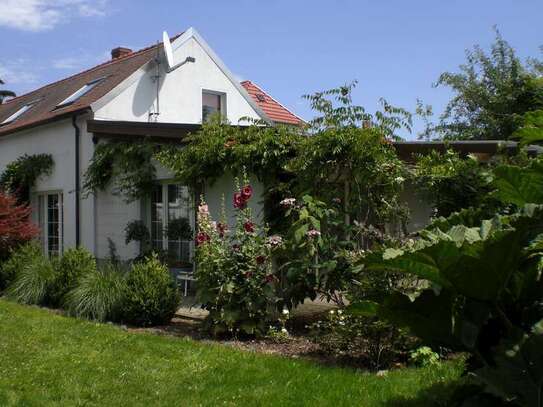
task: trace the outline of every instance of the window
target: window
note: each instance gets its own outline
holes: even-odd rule
[[[224,116],[224,101],[225,95],[220,93],[203,91],[202,96],[202,121],[203,123],[209,120],[212,115],[218,113]]]
[[[44,193],[38,195],[38,222],[40,229],[40,239],[43,250],[49,256],[57,256],[63,253],[63,197],[62,193]]]
[[[1,125],[7,124],[13,122],[30,109],[36,102],[34,102],[25,105],[7,118],[3,121],[0,124]]]
[[[181,240],[173,240],[168,238],[168,227],[174,220],[185,219],[193,231],[194,229],[194,215],[192,211],[192,201],[189,188],[178,184],[167,183],[155,186],[151,196],[150,215],[150,226],[152,245],[154,249],[167,251],[170,262],[170,266],[178,268],[190,266],[193,247],[193,239]]]
[[[104,78],[101,78],[94,80],[86,84],[74,93],[67,98],[65,99],[56,106],[57,108],[66,106],[71,104],[84,95],[90,91],[101,82]]]

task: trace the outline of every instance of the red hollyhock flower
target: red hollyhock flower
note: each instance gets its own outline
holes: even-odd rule
[[[253,223],[249,221],[245,222],[243,226],[244,226],[244,230],[248,233],[253,233],[255,229],[255,227],[254,223]]]
[[[204,232],[199,232],[196,237],[196,243],[197,245],[201,245],[209,241],[210,239],[209,235],[208,235]]]
[[[235,208],[240,209],[245,209],[246,205],[246,201],[241,194],[242,193],[237,192],[235,194],[234,192],[233,204]]]
[[[264,263],[266,259],[266,257],[262,255],[260,255],[256,257],[256,263],[260,265]]]
[[[247,201],[252,197],[253,191],[252,187],[249,185],[245,185],[241,190],[241,195],[244,200]]]
[[[268,275],[266,275],[265,278],[266,283],[271,283],[275,281],[275,279],[274,275],[270,274]]]
[[[224,237],[224,236],[228,230],[228,226],[225,224],[219,222],[218,224],[217,222],[217,229],[218,233],[221,238]]]

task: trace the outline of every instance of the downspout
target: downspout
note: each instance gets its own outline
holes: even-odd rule
[[[75,130],[75,233],[76,247],[80,247],[80,129],[77,124],[77,114],[72,116],[72,124]]]

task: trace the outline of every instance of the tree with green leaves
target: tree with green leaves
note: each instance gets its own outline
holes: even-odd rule
[[[508,140],[523,123],[522,116],[527,112],[543,108],[543,64],[534,58],[524,64],[509,43],[496,31],[496,38],[489,52],[478,46],[466,51],[466,62],[461,65],[459,72],[443,72],[434,86],[446,86],[452,89],[454,95],[447,105],[438,124],[428,126],[422,137],[433,137],[448,139],[462,139],[471,140],[494,139]]]
[[[15,92],[8,90],[0,90],[0,104],[2,104],[4,100],[5,99],[9,97],[14,97],[16,96]],[[4,85],[5,83],[1,78],[0,81],[0,85]]]

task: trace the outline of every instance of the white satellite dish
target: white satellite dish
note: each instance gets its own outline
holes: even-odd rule
[[[186,59],[178,64],[174,64],[173,53],[172,44],[171,46],[170,37],[165,30],[163,33],[163,44],[164,50],[166,57],[166,59],[168,66],[167,72],[169,73],[183,65],[188,62],[195,62],[195,58],[191,57],[186,57]]]

